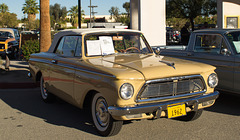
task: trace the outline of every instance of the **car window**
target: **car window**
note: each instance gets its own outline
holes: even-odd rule
[[[197,34],[194,48],[194,52],[208,53],[213,54],[220,54],[221,50],[224,48],[226,48],[226,44],[221,35],[211,34],[213,35],[209,34],[211,35],[198,35]]]
[[[77,57],[81,57],[82,55],[82,38],[81,35],[78,39],[78,40],[76,48],[75,56]]]
[[[15,38],[18,37],[19,37],[19,32],[15,30],[14,31]]]
[[[75,50],[77,45],[78,40],[78,36],[66,36],[64,37],[63,37],[59,43],[59,44],[55,53],[58,54],[60,54],[64,56],[72,56],[72,58],[75,54]]]
[[[12,33],[11,33],[7,31],[0,31],[0,37],[13,38],[13,37]]]
[[[238,31],[229,33],[226,35],[229,42],[233,47],[234,49],[235,47],[236,52],[239,53],[240,53],[240,32]]]
[[[97,56],[113,54],[122,53],[151,53],[151,50],[148,49],[148,45],[145,39],[142,34],[138,33],[109,33],[104,34],[96,35],[91,35],[85,36],[85,40],[84,38],[85,44],[86,56]]]

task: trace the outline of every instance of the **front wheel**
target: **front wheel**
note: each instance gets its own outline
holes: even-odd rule
[[[92,100],[91,107],[91,111],[93,122],[98,132],[103,136],[112,136],[117,134],[120,132],[123,122],[124,121],[118,121],[113,119],[112,117],[108,112],[107,108],[108,106],[106,101],[100,93],[96,93],[98,94],[95,94]]]
[[[40,83],[41,96],[44,102],[49,103],[53,101],[54,97],[54,95],[48,92],[48,89],[47,91],[43,76],[41,76]]]
[[[198,109],[200,110],[189,112],[187,112],[187,115],[182,117],[176,118],[177,120],[186,121],[193,121],[197,119],[202,115],[203,109]]]

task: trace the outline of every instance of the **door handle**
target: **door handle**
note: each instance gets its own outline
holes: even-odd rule
[[[57,64],[57,60],[53,60],[51,61],[53,64]]]

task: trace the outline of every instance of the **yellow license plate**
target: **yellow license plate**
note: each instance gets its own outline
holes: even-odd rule
[[[182,105],[169,106],[167,110],[168,112],[168,118],[173,118],[186,115],[186,109],[185,104],[180,104]]]

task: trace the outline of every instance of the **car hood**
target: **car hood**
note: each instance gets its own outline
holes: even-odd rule
[[[121,79],[122,78],[126,79],[127,78],[135,78],[139,77],[140,73],[144,79],[147,80],[177,76],[189,75],[200,74],[208,71],[212,71],[216,68],[214,67],[206,64],[175,58],[170,57],[153,55],[135,54],[126,54],[122,55],[114,55],[106,56],[101,58],[97,58],[89,59],[88,61],[102,70],[112,74]]]

